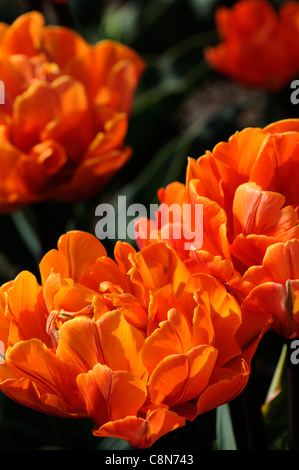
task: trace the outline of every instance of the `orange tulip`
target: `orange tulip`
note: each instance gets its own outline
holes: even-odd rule
[[[1,23],[0,28],[1,54],[0,59],[0,76],[5,88],[5,103],[1,105],[0,126],[0,167],[1,177],[0,200],[0,212],[9,212],[34,201],[49,200],[59,200],[69,202],[83,200],[95,194],[130,157],[131,149],[124,144],[135,90],[144,68],[144,62],[132,49],[113,41],[105,40],[92,46],[71,29],[55,26],[45,26],[43,16],[35,11],[20,16],[11,26]]]
[[[152,231],[148,230],[150,225],[149,220],[139,219],[139,247],[164,239],[173,246],[189,268],[195,272],[204,272],[214,275],[222,281],[242,300],[248,293],[247,279],[242,277],[249,267],[262,264],[267,248],[276,243],[299,237],[298,213],[299,203],[298,191],[299,181],[298,173],[299,157],[299,119],[280,121],[268,126],[264,129],[250,128],[235,133],[228,141],[217,144],[212,152],[207,152],[197,160],[190,158],[188,163],[185,184],[174,182],[157,193],[164,208],[176,203],[180,205],[189,204],[194,208],[201,203],[203,210],[203,238],[201,248],[185,249],[186,238],[174,239],[173,234],[176,225],[183,225],[185,221],[180,214],[175,220],[161,224],[158,215],[155,222],[156,226]],[[191,232],[192,218],[187,228],[184,233]],[[164,233],[169,234],[168,240]]]
[[[1,288],[0,317],[0,339],[5,345],[5,364],[0,365],[0,389],[8,396],[20,403],[46,413],[77,418],[88,416],[94,421],[93,435],[118,437],[128,441],[132,446],[143,448],[151,446],[161,436],[185,424],[186,420],[194,420],[196,416],[233,399],[244,389],[249,378],[251,359],[264,332],[270,327],[271,318],[263,311],[253,319],[246,312],[242,314],[238,303],[219,281],[207,274],[191,274],[173,249],[163,242],[151,245],[138,252],[128,244],[119,241],[115,247],[115,260],[108,257],[101,243],[92,235],[81,232],[70,232],[60,238],[57,250],[52,250],[45,255],[40,264],[41,285],[30,272],[23,272]]]
[[[216,46],[206,48],[205,53],[206,59],[213,68],[235,80],[248,86],[274,91],[278,90],[289,84],[299,71],[299,51],[298,47],[299,31],[298,25],[299,13],[299,7],[298,2],[292,1],[286,2],[277,13],[271,3],[265,0],[240,0],[234,4],[232,8],[221,7],[216,10],[215,20],[221,42]]]

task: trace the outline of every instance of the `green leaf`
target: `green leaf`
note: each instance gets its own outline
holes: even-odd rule
[[[229,405],[225,404],[217,408],[216,413],[216,446],[217,450],[237,450],[237,448],[230,414]]]
[[[287,354],[287,345],[283,345],[280,357],[277,364],[262,410],[265,422],[268,444],[269,449],[285,449],[286,443],[286,438],[288,431],[288,402],[287,379],[287,366],[286,362]]]
[[[37,236],[35,231],[31,225],[26,217],[25,213],[22,211],[18,211],[10,215],[24,243],[27,247],[29,251],[32,255],[34,259],[39,260],[41,256],[42,250],[40,242]]]
[[[284,371],[286,362],[287,345],[285,344],[282,348],[281,354],[276,367],[270,386],[268,390],[264,406],[263,407],[263,414],[266,419],[271,416],[272,412],[272,408],[274,401],[275,397],[281,392],[282,388]]]
[[[128,450],[132,449],[132,448],[128,442],[124,440],[117,438],[112,438],[106,437],[108,438],[103,438],[97,448],[99,450]]]

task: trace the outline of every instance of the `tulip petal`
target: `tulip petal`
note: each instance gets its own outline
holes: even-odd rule
[[[242,232],[245,236],[249,234],[262,234],[272,236],[278,235],[296,225],[297,219],[296,212],[291,206],[282,208],[285,201],[284,195],[268,191],[262,191],[262,188],[254,183],[245,183],[236,189],[233,207],[234,217],[234,224],[235,234]]]
[[[188,354],[179,354],[168,356],[161,361],[151,375],[149,382],[149,389],[152,402],[156,404],[166,404],[171,407],[191,400],[200,395],[207,385],[217,357],[217,350],[210,346],[202,346],[194,347]]]
[[[159,326],[146,340],[142,352],[143,361],[148,370],[149,374],[151,375],[153,371],[160,361],[169,356],[175,354],[184,354],[191,350],[193,345],[191,334],[191,330],[183,314],[174,308],[168,311],[168,320],[161,322]]]
[[[27,271],[23,271],[17,276],[8,292],[7,297],[8,314],[7,318],[10,322],[9,345],[15,344],[19,341],[27,340],[34,337],[39,338],[51,347],[50,339],[46,331],[47,310],[42,295],[42,288],[38,283],[34,275]]]
[[[59,111],[59,103],[58,96],[54,89],[48,84],[44,82],[34,82],[23,94],[18,96],[14,102],[13,113],[14,126],[13,127],[13,143],[24,151],[29,151],[31,147],[37,144],[40,140],[41,134],[45,126],[50,122],[55,119]]]
[[[238,330],[242,323],[241,311],[238,303],[234,297],[227,291],[223,284],[211,276],[204,274],[194,276],[201,284],[201,289],[198,289],[195,296],[198,306],[195,312],[195,316],[193,322],[194,337],[201,336],[204,332],[200,328],[204,323],[207,329],[205,335],[209,341],[213,341],[213,345],[218,351],[217,365],[223,365],[228,362],[233,358],[240,355],[241,351],[239,344],[235,337]],[[207,317],[209,311],[210,321]],[[205,322],[202,324],[201,321]]]
[[[259,157],[256,161],[251,174],[251,180],[255,182],[265,190],[277,192],[284,195],[286,205],[293,205],[295,208],[298,204],[298,193],[296,189],[299,183],[298,174],[299,165],[298,136],[298,132],[286,132],[281,134],[269,134],[266,143],[261,150]],[[293,126],[291,121],[290,126]]]
[[[169,283],[173,286],[173,290],[176,295],[180,295],[189,276],[189,273],[183,262],[182,262],[174,251],[164,243],[158,243],[145,247],[142,251],[132,255],[130,259],[133,263],[133,267],[130,272],[133,282],[142,283],[145,287],[145,296],[149,289],[156,289],[168,284]]]
[[[41,393],[36,385],[30,379],[26,378],[16,379],[7,377],[4,383],[0,383],[0,389],[10,398],[23,406],[28,407],[40,412],[59,417],[66,418],[74,417],[79,418],[85,418],[87,415],[83,408],[80,410],[73,411],[68,410],[64,402],[57,395],[50,393]],[[1,369],[0,374],[1,380],[3,377],[2,370]]]
[[[50,57],[51,61],[57,63],[60,68],[64,68],[70,62],[78,55],[80,56],[88,51],[88,43],[77,33],[67,28],[61,27],[50,26],[42,30],[42,47],[49,57]]]
[[[2,50],[9,54],[24,54],[30,57],[35,55],[39,44],[40,34],[45,21],[42,15],[37,10],[29,13],[19,16],[7,30],[5,35],[2,38],[1,46]]]
[[[59,344],[57,348],[57,355],[67,361],[75,362],[82,370],[86,371],[92,368],[98,363],[106,364],[113,370],[124,370],[135,374],[140,377],[145,377],[146,370],[141,360],[141,351],[144,341],[144,337],[142,333],[127,322],[119,311],[114,311],[104,314],[96,323],[91,319],[83,317],[77,318],[65,323],[60,329]],[[85,344],[89,344],[88,349]]]
[[[79,389],[82,395],[85,400],[88,414],[96,424],[101,425],[107,422],[125,418],[126,416],[135,415],[143,404],[146,397],[146,384],[136,376],[127,372],[121,371],[113,371],[106,366],[98,364],[92,370],[85,374],[80,374],[77,379]]]
[[[255,285],[270,281],[276,282],[284,285],[289,279],[299,279],[299,268],[297,260],[299,259],[299,239],[288,240],[286,243],[277,243],[268,247],[261,266],[253,266],[248,269],[244,276],[244,280],[248,281]]]
[[[292,337],[293,331],[291,312],[288,311],[286,302],[287,296],[286,287],[282,285],[272,282],[266,282],[254,288],[245,299],[242,305],[243,316],[247,315],[250,316],[251,326],[252,328],[266,316],[266,319],[268,316],[268,321],[273,320],[273,324],[271,326],[275,331],[279,331],[283,337]]]
[[[61,277],[67,278],[71,278],[76,282],[80,282],[84,284],[84,277],[88,274],[90,269],[99,257],[106,255],[106,250],[99,240],[98,240],[92,235],[86,232],[76,231],[71,231],[61,236],[58,242],[58,249],[50,250],[43,258],[40,263],[40,270],[43,283],[53,269],[54,272],[60,273]]]
[[[76,415],[80,416],[85,415],[85,411],[83,403],[76,392],[76,377],[79,371],[76,365],[68,363],[65,363],[58,358],[38,339],[33,339],[18,343],[7,351],[6,358],[6,363],[14,373],[16,378],[22,381],[4,382],[0,385],[3,391],[7,390],[9,395],[14,393],[13,398],[22,403],[27,401],[30,403],[32,399],[37,402],[33,407],[39,409],[47,410],[47,400],[49,397],[50,409],[53,413],[53,399],[55,403],[62,402],[64,407],[70,415]],[[32,386],[38,391],[31,396]],[[58,415],[62,406],[58,406]],[[40,399],[41,405],[37,405]],[[23,382],[26,388],[22,387]],[[23,381],[24,378],[28,380]]]
[[[224,368],[215,370],[214,375],[214,381],[211,379],[211,384],[207,386],[200,396],[197,402],[197,413],[200,414],[205,413],[220,406],[225,403],[227,403],[240,394],[248,383],[249,374],[247,365],[245,361],[242,361],[241,366],[239,370]]]
[[[129,416],[121,420],[110,422],[99,428],[95,427],[92,433],[96,436],[115,437],[126,440],[131,446],[142,449],[150,447],[161,437],[167,433],[172,431],[184,425],[185,424],[185,420],[170,410],[159,409],[148,413],[146,419],[133,416]]]

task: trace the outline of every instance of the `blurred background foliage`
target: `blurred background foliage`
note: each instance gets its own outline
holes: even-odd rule
[[[117,195],[126,195],[128,205],[135,202],[146,205],[157,202],[157,190],[172,181],[184,181],[187,157],[198,157],[222,140],[226,140],[236,131],[248,126],[260,127],[275,120],[298,115],[297,107],[290,104],[289,89],[272,96],[262,90],[252,90],[232,82],[213,71],[204,60],[203,48],[218,41],[214,20],[215,9],[220,5],[232,6],[235,1],[203,0],[70,0],[68,5],[58,5],[54,8],[45,0],[0,0],[0,21],[10,23],[19,15],[31,9],[42,8],[48,23],[69,25],[91,43],[107,38],[114,39],[130,46],[142,56],[147,66],[137,91],[127,136],[127,144],[133,148],[133,155],[130,161],[95,198],[85,203],[66,205],[54,201],[38,204],[11,215],[0,216],[0,279],[2,283],[11,279],[23,269],[28,269],[38,275],[38,264],[45,251],[55,247],[60,235],[70,229],[85,230],[94,234],[96,225],[95,208],[103,202],[114,204],[117,213]],[[209,449],[281,449],[286,447],[288,416],[286,395],[285,362],[281,357],[282,340],[270,332],[264,338],[257,352],[251,381],[243,394],[228,405],[199,417],[192,423],[160,439],[151,450],[181,450],[185,452]],[[66,449],[71,450],[130,449],[126,442],[115,439],[102,439],[91,436],[92,423],[88,420],[78,421],[58,419],[29,410],[0,395],[0,450]],[[265,408],[263,424],[260,410],[271,387],[282,392]],[[114,240],[102,240],[109,254],[113,255]],[[275,381],[271,380],[276,369]]]

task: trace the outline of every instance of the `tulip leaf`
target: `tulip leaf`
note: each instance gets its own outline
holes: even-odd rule
[[[233,427],[231,419],[229,405],[225,404],[217,408],[216,413],[216,450],[237,450]]]
[[[18,211],[11,214],[11,217],[24,243],[27,247],[29,251],[36,260],[39,260],[41,256],[42,250],[39,240],[34,230],[27,219],[23,211]]]
[[[288,409],[287,411],[288,403],[287,378],[287,347],[285,344],[282,348],[281,352],[264,404],[262,410],[267,434],[268,444],[270,449],[285,449],[288,435]]]
[[[107,437],[108,438],[103,438],[98,446],[98,450],[131,450],[132,448],[128,442],[122,439],[117,438],[113,438]]]
[[[283,344],[283,346],[272,380],[266,397],[265,404],[263,410],[264,417],[267,418],[271,413],[271,404],[273,403],[274,397],[278,395],[282,388],[282,382],[286,360],[287,346]]]

